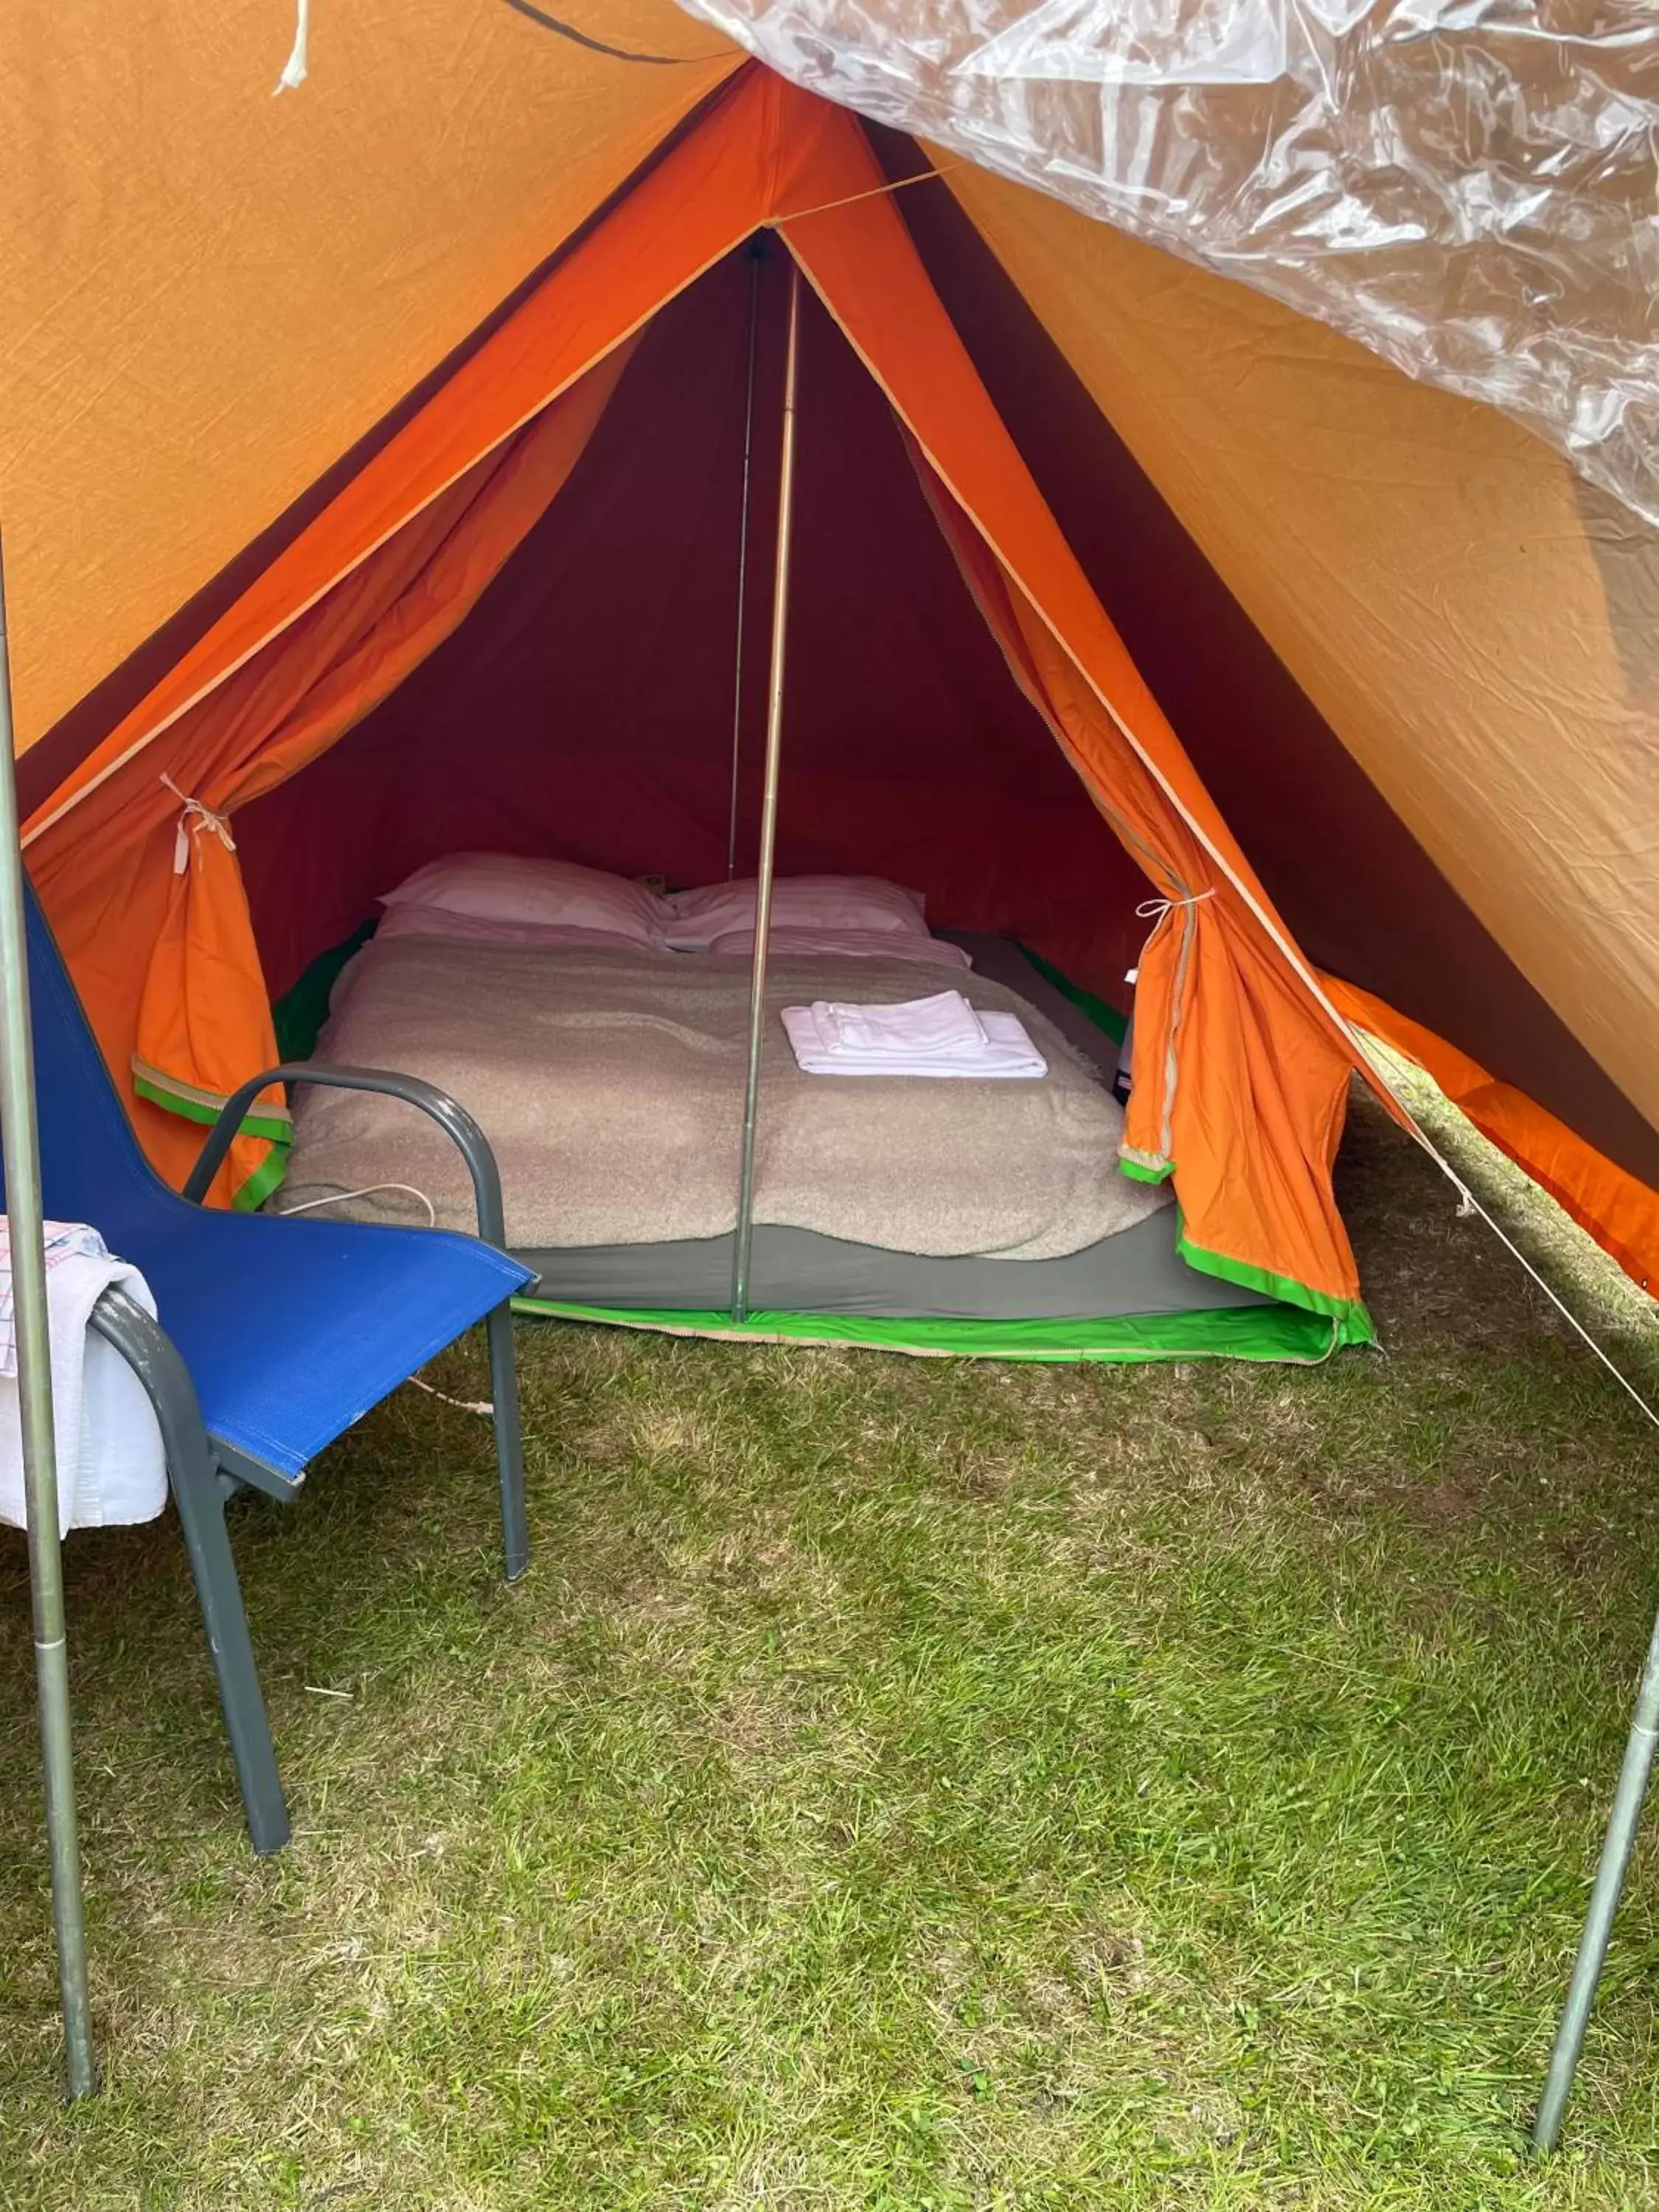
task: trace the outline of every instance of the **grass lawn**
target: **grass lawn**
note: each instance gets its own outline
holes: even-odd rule
[[[246,1850],[181,1547],[172,1522],[75,1538],[67,1556],[102,2098],[61,2107],[21,1538],[0,1553],[0,2207],[173,2208],[736,2208],[1633,2207],[1659,2203],[1659,1841],[1640,1850],[1564,2154],[1543,2170],[1520,2156],[1659,1584],[1659,1490],[1651,1431],[1418,1154],[1366,1106],[1346,1147],[1342,1189],[1387,1349],[1315,1369],[974,1367],[873,1354],[714,1346],[532,1322],[520,1333],[537,1563],[516,1589],[497,1581],[488,1424],[406,1389],[325,1458],[293,1514],[250,1502],[234,1529],[298,1830],[286,1855],[258,1864]],[[1459,1155],[1650,1386],[1659,1380],[1659,1333],[1624,1283],[1466,1134]],[[465,1346],[433,1373],[457,1397],[484,1395],[482,1347]]]

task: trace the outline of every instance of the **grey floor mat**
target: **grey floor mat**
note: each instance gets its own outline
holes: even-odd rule
[[[1172,1205],[1079,1253],[1042,1261],[924,1257],[836,1240],[802,1230],[757,1224],[753,1236],[749,1304],[756,1310],[947,1319],[1086,1319],[1204,1310],[1273,1303],[1255,1293],[1196,1273],[1176,1253],[1176,1213]],[[518,1254],[542,1279],[532,1294],[561,1303],[636,1310],[721,1310],[730,1299],[732,1237]]]

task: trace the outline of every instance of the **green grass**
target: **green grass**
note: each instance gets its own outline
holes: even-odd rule
[[[1641,1848],[1564,2154],[1542,2170],[1520,2154],[1659,1583],[1659,1493],[1647,1425],[1411,1147],[1363,1108],[1344,1156],[1343,1190],[1388,1350],[1312,1370],[982,1368],[848,1352],[732,1348],[531,1322],[520,1331],[537,1564],[510,1592],[495,1579],[488,1425],[406,1390],[326,1457],[294,1513],[248,1504],[234,1528],[298,1832],[279,1861],[255,1863],[246,1849],[182,1554],[172,1523],[76,1538],[67,1554],[102,2098],[62,2107],[21,1539],[0,1558],[0,2207],[217,2208],[832,2208],[1638,2207],[1659,2200],[1659,1850]],[[1659,1372],[1647,1310],[1501,1165],[1452,1131],[1470,1172],[1650,1384]],[[482,1352],[465,1346],[434,1372],[456,1396],[483,1395]]]

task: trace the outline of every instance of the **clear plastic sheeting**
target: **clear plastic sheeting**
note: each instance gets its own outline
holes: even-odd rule
[[[792,80],[1275,296],[1357,339],[1413,375],[1504,409],[1565,453],[1583,474],[1659,525],[1659,8],[1655,0],[680,0]]]

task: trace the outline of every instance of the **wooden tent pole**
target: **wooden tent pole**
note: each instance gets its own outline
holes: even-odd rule
[[[735,627],[732,717],[726,863],[727,881],[736,874],[739,799],[750,490],[759,285],[764,248],[758,234],[750,241],[750,294]]]
[[[748,1053],[732,1288],[731,1317],[740,1323],[747,1316],[753,1208],[757,1118],[764,1020],[764,998],[771,915],[784,694],[785,655],[793,518],[800,292],[800,270],[792,257],[783,400],[778,520],[763,799],[749,1017]]]
[[[70,2097],[85,2097],[96,2085],[90,2020],[73,1759],[49,1334],[42,1198],[30,1006],[22,863],[19,832],[3,561],[0,557],[0,1152],[3,1156],[33,1634],[53,1913]]]

